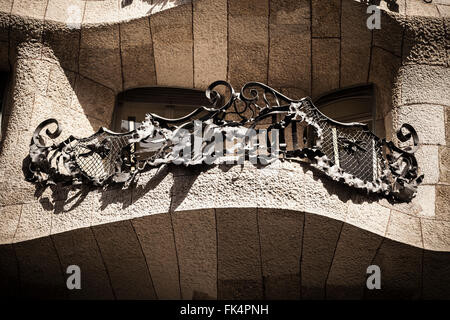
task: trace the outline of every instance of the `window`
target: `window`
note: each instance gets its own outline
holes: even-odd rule
[[[188,115],[201,106],[213,107],[207,98],[204,91],[192,89],[173,88],[167,87],[149,87],[132,89],[123,92],[118,95],[117,104],[113,117],[113,130],[116,132],[127,132],[136,129],[145,119],[146,114],[152,113],[164,118],[173,119],[181,118]],[[144,143],[132,144],[131,150],[134,154],[133,161],[149,157],[161,147],[162,143]],[[158,135],[151,140],[159,140],[163,137]]]
[[[119,94],[117,106],[113,118],[113,130],[117,132],[122,132],[134,130],[136,126],[144,120],[147,113],[153,113],[165,118],[175,119],[180,118],[189,114],[193,111],[201,106],[211,107],[209,100],[205,97],[205,92],[200,90],[162,87],[150,87],[146,88],[138,88],[125,91]]]
[[[346,123],[353,122],[357,122],[367,124],[370,130],[374,129],[375,113],[374,84],[368,84],[366,85],[360,85],[332,91],[321,96],[314,101],[317,108],[326,115],[332,119],[337,121]]]

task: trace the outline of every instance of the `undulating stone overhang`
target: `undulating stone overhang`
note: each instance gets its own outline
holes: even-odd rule
[[[138,218],[78,229],[19,243],[0,245],[1,297],[73,299],[374,299],[441,299],[449,296],[450,253],[422,249],[395,241],[329,217],[291,210],[256,208],[220,208],[173,212],[169,214],[156,214]],[[82,290],[66,290],[66,268],[74,263],[81,268]],[[382,269],[382,290],[366,290],[367,267],[374,264]]]
[[[449,222],[434,219],[434,203],[426,201],[428,186],[419,186],[418,195],[409,203],[390,203],[387,199],[366,193],[334,181],[306,163],[285,161],[277,161],[269,165],[261,167],[246,162],[242,165],[229,165],[185,167],[172,165],[150,170],[141,174],[137,182],[124,189],[119,186],[105,188],[98,188],[86,186],[76,187],[48,187],[42,191],[38,185],[34,193],[39,196],[39,201],[13,206],[4,207],[0,209],[4,217],[1,221],[2,231],[1,243],[15,243],[81,228],[157,214],[189,210],[231,208],[262,208],[285,209],[319,215],[345,222],[381,236],[417,247],[439,251],[450,251],[450,236],[447,231]]]

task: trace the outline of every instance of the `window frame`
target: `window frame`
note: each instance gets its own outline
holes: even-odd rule
[[[366,98],[370,98],[372,102],[370,106],[371,112],[371,122],[370,120],[372,131],[375,131],[376,125],[376,88],[375,84],[371,83],[366,83],[362,84],[358,84],[341,88],[337,88],[319,95],[312,101],[318,109],[322,112],[322,108],[330,104],[351,99]],[[343,124],[354,123],[356,122],[345,122],[338,120],[326,115],[326,116],[335,121]],[[361,123],[360,121],[355,123]]]
[[[193,102],[196,100],[193,93],[197,94],[203,98],[203,102],[198,103],[198,107],[205,106],[212,107],[212,105],[207,98],[204,90],[195,88],[187,88],[172,86],[154,86],[130,88],[122,91],[116,94],[114,108],[111,120],[110,127],[113,131],[117,131],[116,126],[119,108],[122,108],[121,104],[125,102],[137,102],[141,103],[150,102],[156,103],[159,102],[163,103],[162,100],[154,102],[155,101],[149,101],[150,96],[151,97],[155,98],[155,96],[161,99],[161,95],[167,97],[168,101],[167,105],[175,105],[181,101],[185,102],[189,97]],[[159,95],[152,95],[153,91],[160,91]],[[154,113],[150,109],[148,113]]]

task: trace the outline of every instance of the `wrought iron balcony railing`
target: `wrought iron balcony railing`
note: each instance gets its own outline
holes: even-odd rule
[[[413,127],[404,123],[397,133],[398,140],[408,146],[401,148],[374,135],[366,125],[358,123],[340,123],[329,118],[320,112],[309,98],[293,100],[262,83],[252,82],[243,86],[240,92],[236,93],[230,84],[224,81],[216,81],[206,91],[206,95],[212,103],[212,108],[200,107],[190,114],[180,119],[167,119],[150,113],[136,130],[124,133],[116,133],[103,128],[90,137],[78,138],[71,136],[60,143],[45,144],[44,128],[52,124],[57,127],[54,131],[46,130],[46,137],[56,139],[61,133],[57,120],[51,119],[42,122],[35,131],[31,142],[29,158],[26,170],[28,180],[41,184],[68,184],[91,183],[97,185],[116,183],[127,183],[138,177],[139,172],[168,163],[183,164],[187,166],[205,163],[228,163],[231,155],[240,159],[254,160],[256,151],[256,158],[276,154],[283,160],[302,160],[317,168],[333,179],[354,187],[401,201],[412,200],[423,177],[418,175],[418,167],[414,153],[418,147],[419,139]],[[219,144],[220,137],[234,134],[244,152],[226,150],[224,157],[219,149],[227,146]],[[199,128],[209,138],[197,144],[196,139]],[[247,135],[250,129],[263,129],[256,138]],[[219,155],[211,161],[206,161],[210,155]],[[228,139],[228,144],[237,144]],[[259,162],[267,164],[271,160]]]

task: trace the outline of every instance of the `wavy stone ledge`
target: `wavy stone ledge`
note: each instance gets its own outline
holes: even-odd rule
[[[392,204],[385,199],[367,195],[362,192],[333,181],[305,163],[299,163],[278,161],[266,167],[256,167],[248,162],[242,165],[199,166],[187,168],[176,166],[168,166],[143,173],[137,183],[128,189],[87,189],[59,188],[35,191],[41,196],[32,202],[0,208],[2,216],[0,244],[15,243],[56,234],[76,229],[124,220],[131,220],[149,215],[190,210],[232,208],[261,208],[286,209],[299,212],[305,212],[338,220],[387,238],[420,248],[439,251],[450,251],[450,221],[434,219],[433,186],[419,186],[418,196],[410,203]]]
[[[88,227],[18,243],[0,246],[0,297],[75,299],[371,299],[450,299],[450,253],[425,250],[388,239],[346,223],[319,215],[279,209],[223,208],[214,210],[208,209],[151,215],[135,219]],[[382,273],[382,290],[366,290],[366,268],[373,263],[379,265]],[[81,267],[81,290],[66,290],[66,268],[73,263]]]

